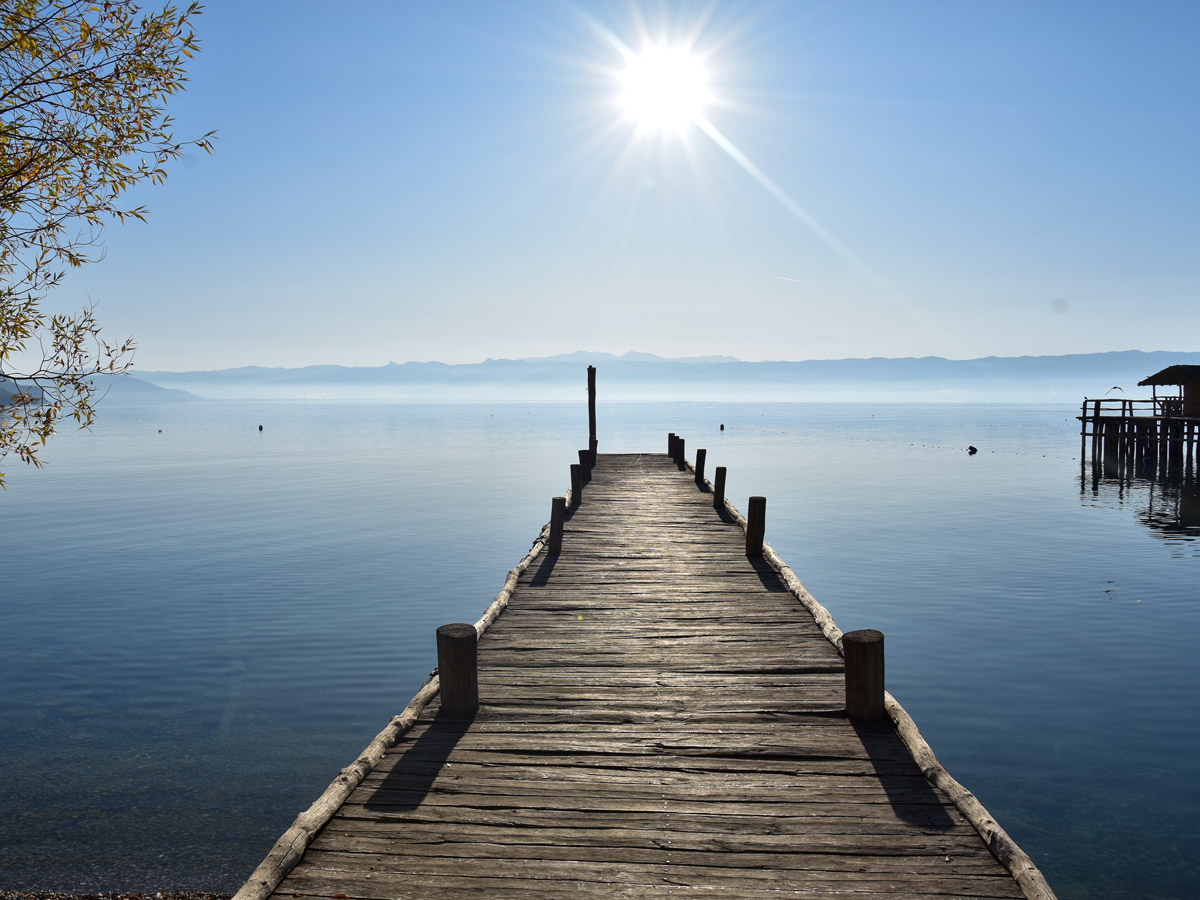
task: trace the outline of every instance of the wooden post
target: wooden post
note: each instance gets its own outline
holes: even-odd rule
[[[714,509],[722,510],[724,507],[726,478],[727,472],[727,467],[720,466],[715,468],[714,479]]]
[[[552,499],[548,553],[556,555],[561,554],[566,505],[565,497],[559,496]]]
[[[674,432],[670,432],[668,435],[668,442],[667,455],[673,459],[675,456],[675,444],[676,436]]]
[[[574,506],[580,505],[582,497],[583,481],[583,475],[582,468],[577,462],[570,465],[572,504]]]
[[[681,437],[676,437],[676,454],[675,461],[679,469],[683,471],[686,467],[685,452],[685,439]]]
[[[578,450],[578,456],[583,478],[583,483],[586,484],[590,482],[591,475],[590,458],[590,450]]]
[[[1087,412],[1087,399],[1085,398],[1082,405],[1080,418],[1081,422],[1081,448],[1080,453],[1081,469],[1083,464],[1083,460],[1086,452],[1086,439],[1088,431]]]
[[[597,443],[596,402],[596,367],[590,364],[587,369],[589,412],[589,451],[591,456],[590,464],[594,466]]]
[[[746,556],[758,556],[762,554],[765,531],[765,514],[766,498],[762,496],[750,496],[748,506],[746,541]]]
[[[696,450],[695,473],[695,480],[697,485],[703,487],[704,483],[704,471],[706,459],[706,449],[701,448]]]
[[[845,688],[847,716],[851,719],[863,721],[876,721],[884,716],[884,635],[879,630],[866,629],[849,632],[843,635],[843,648],[845,668]]]
[[[442,712],[452,716],[468,717],[474,714],[479,707],[477,652],[477,633],[474,625],[465,623],[454,623],[438,627],[436,634]]]
[[[594,437],[590,441],[590,466],[594,469],[597,462],[598,442]]]

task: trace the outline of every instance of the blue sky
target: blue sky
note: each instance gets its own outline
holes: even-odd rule
[[[1192,3],[1010,2],[546,3],[254,2],[211,0],[198,23],[204,49],[192,68],[189,90],[172,106],[179,138],[218,129],[216,152],[174,165],[166,185],[138,192],[151,211],[149,223],[109,228],[105,261],[72,274],[52,302],[66,309],[93,299],[110,337],[136,336],[140,369],[325,364],[372,365],[418,359],[464,362],[588,349],[677,355],[728,354],[748,360],[940,355],[957,358],[1133,349],[1196,350],[1200,324],[1200,54],[1200,5]],[[618,105],[619,73],[647,40],[690,45],[709,73],[708,124],[676,134],[637,130]]]

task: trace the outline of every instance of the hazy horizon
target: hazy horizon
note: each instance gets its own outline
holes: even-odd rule
[[[1138,381],[1171,364],[1200,364],[1200,353],[1128,351],[1086,355],[1031,357],[993,357],[954,361],[939,357],[746,362],[727,357],[665,358],[635,350],[619,356],[576,350],[550,357],[488,360],[464,365],[428,361],[352,367],[321,365],[288,368],[252,366],[214,370],[140,372],[145,383],[186,391],[197,397],[216,400],[323,400],[405,402],[577,401],[587,363],[596,363],[601,397],[610,402],[681,400],[687,401],[830,402],[933,402],[956,403],[1003,402],[1077,403],[1084,397],[1106,396],[1114,391],[1126,398],[1139,396]],[[154,402],[153,392],[136,395],[117,386],[117,395],[133,402]]]
[[[920,356],[905,355],[889,356],[880,355],[869,357],[864,356],[748,359],[734,356],[713,354],[701,356],[667,356],[643,350],[627,350],[623,352],[578,350],[519,357],[490,355],[486,357],[457,362],[429,358],[385,361],[378,363],[339,363],[327,361],[302,362],[285,366],[267,366],[252,362],[219,368],[167,369],[151,369],[136,365],[130,373],[136,376],[138,372],[182,374],[189,372],[220,372],[254,368],[289,370],[326,367],[353,368],[381,368],[389,366],[422,365],[468,366],[496,362],[546,361],[579,362],[586,364],[589,360],[686,362],[703,361],[715,364],[726,362],[741,363],[791,363],[942,359],[954,362],[997,359],[1019,359],[1091,356],[1132,353],[1193,355],[1200,352],[1196,350],[1178,350],[1123,348],[1093,351],[1088,353],[1003,355],[995,354],[979,357],[951,357],[935,354]]]

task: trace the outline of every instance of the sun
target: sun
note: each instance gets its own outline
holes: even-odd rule
[[[711,100],[707,85],[707,73],[701,60],[686,48],[661,45],[650,45],[640,53],[629,57],[628,65],[619,77],[622,88],[620,99],[622,108],[639,129],[658,132],[680,132],[703,115],[704,106]]]

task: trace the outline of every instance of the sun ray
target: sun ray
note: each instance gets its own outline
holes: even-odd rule
[[[864,262],[817,220],[794,200],[704,117],[698,117],[695,121],[696,126],[786,209],[807,227],[834,252],[858,271],[878,289],[893,299],[900,299],[896,292]]]

